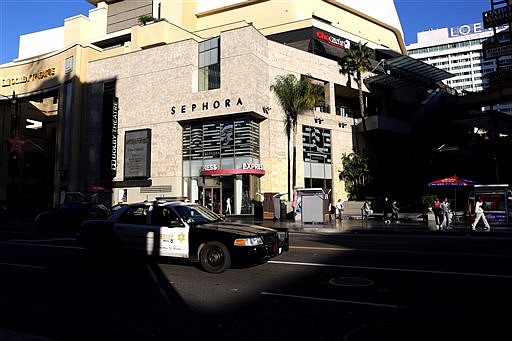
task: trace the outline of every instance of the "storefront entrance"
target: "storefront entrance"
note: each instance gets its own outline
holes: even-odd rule
[[[218,214],[221,214],[222,210],[222,191],[221,187],[205,187],[204,192],[204,205],[210,209],[214,212]]]
[[[234,214],[235,210],[234,189],[234,179],[234,176],[224,177],[217,182],[221,185],[209,186],[204,187],[204,195],[203,193],[204,200],[203,204],[209,208],[216,213],[221,214],[229,215]]]

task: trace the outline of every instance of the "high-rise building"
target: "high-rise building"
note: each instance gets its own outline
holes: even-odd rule
[[[483,43],[491,38],[494,34],[493,29],[484,29],[483,23],[475,23],[458,26],[434,29],[417,33],[417,43],[413,43],[407,46],[408,54],[412,57],[449,72],[455,76],[444,81],[449,86],[455,89],[460,93],[469,92],[479,92],[489,87],[488,76],[497,70],[497,64],[496,59],[488,58],[484,55]],[[512,114],[512,102],[501,102],[492,106],[482,107],[482,111],[490,109]],[[512,67],[512,55],[500,57],[499,64],[503,68],[508,66]],[[496,29],[498,33],[508,30],[508,26],[503,26]]]

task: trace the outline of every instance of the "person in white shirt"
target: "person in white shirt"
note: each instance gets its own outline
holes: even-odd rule
[[[441,205],[440,204],[443,219],[440,227],[448,229],[450,225],[450,204],[448,200],[448,198],[445,198]]]
[[[490,231],[490,226],[485,216],[484,211],[482,207],[482,202],[480,198],[478,198],[475,204],[475,219],[473,223],[471,224],[471,228],[474,232],[476,230],[476,226],[478,223],[481,218],[483,222],[486,229],[485,231]]]
[[[226,215],[229,214],[231,215],[232,214],[231,211],[231,199],[228,197],[226,200],[226,208],[225,213]]]
[[[338,219],[341,220],[342,220],[342,217],[344,208],[343,203],[341,199],[339,199],[336,204],[336,208],[338,212]]]

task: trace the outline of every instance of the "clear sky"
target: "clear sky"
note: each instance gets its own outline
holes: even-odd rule
[[[88,10],[94,7],[85,0],[0,0],[0,65],[18,57],[19,36],[25,34],[63,26],[64,19],[80,14],[88,15]],[[425,30],[446,27],[451,27],[482,22],[482,12],[490,10],[492,0],[394,0],[402,25],[406,45],[416,42],[416,32]],[[378,0],[366,0],[370,1],[380,1]]]

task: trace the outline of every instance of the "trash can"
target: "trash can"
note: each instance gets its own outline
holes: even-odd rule
[[[264,199],[262,204],[263,206],[263,219],[268,219],[273,220],[275,216],[274,200],[274,196],[278,193],[272,192],[266,192],[268,193],[264,193]]]
[[[263,220],[263,203],[259,201],[254,200],[253,203],[253,205],[254,219]]]

